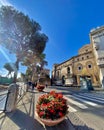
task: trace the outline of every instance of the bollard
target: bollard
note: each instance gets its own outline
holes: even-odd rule
[[[6,112],[11,112],[16,109],[16,105],[18,93],[19,87],[18,85],[14,83],[15,84],[11,84],[9,87],[8,91],[8,95],[6,104],[5,109]]]

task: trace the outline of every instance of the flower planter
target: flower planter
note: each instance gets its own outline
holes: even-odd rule
[[[39,117],[36,111],[35,112],[36,117],[39,122],[44,124],[45,125],[50,126],[54,126],[62,122],[66,117],[67,116],[64,116],[58,119],[53,120],[49,119],[43,119]]]
[[[46,94],[41,95],[38,100],[36,106],[36,112],[35,110],[36,116],[39,122],[48,126],[52,126],[56,125],[64,120],[68,112],[67,100],[65,99],[61,93],[57,93],[54,91],[52,91]]]
[[[42,89],[38,89],[40,88],[36,89],[40,92],[42,92],[44,88]]]
[[[42,92],[45,87],[44,85],[38,85],[37,88],[38,91],[41,92]]]

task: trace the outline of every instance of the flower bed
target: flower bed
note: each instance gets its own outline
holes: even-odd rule
[[[47,94],[43,94],[43,95],[39,97],[36,107],[36,111],[39,117],[39,118],[44,119],[55,120],[59,119],[63,117],[67,114],[68,108],[66,99],[65,99],[61,93],[56,93],[55,91],[51,91],[51,92]]]

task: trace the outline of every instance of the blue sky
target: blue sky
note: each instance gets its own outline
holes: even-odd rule
[[[49,38],[45,51],[46,55],[46,59],[48,62],[48,66],[46,67],[52,70],[52,65],[55,63],[60,63],[78,54],[78,49],[79,49],[84,45],[89,43],[90,42],[89,35],[91,29],[100,26],[104,25],[104,1],[102,0],[30,0],[32,1],[26,0],[0,0],[1,3],[8,3],[14,6],[14,7],[28,15],[29,15],[29,17],[35,20],[40,24],[42,28],[42,32],[44,32]]]

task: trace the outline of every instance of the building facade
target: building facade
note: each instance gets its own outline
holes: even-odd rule
[[[50,70],[48,69],[45,69],[41,70],[41,72],[38,76],[38,83],[41,84],[48,85],[48,87],[51,83],[50,76]]]
[[[96,64],[97,64],[99,68],[99,72],[100,76],[99,75],[100,79],[100,83],[102,84],[102,88],[104,88],[104,26],[100,26],[102,27],[98,27],[95,29],[91,30],[90,35],[91,42],[93,46],[93,49],[96,60]]]
[[[90,42],[92,43],[84,45],[80,50],[79,48],[78,55],[74,56],[66,61],[63,62],[59,64],[55,64],[53,65],[52,76],[52,81],[54,84],[65,85],[75,85],[81,86],[81,83],[82,79],[86,78],[86,79],[90,80],[93,86],[102,86],[103,88],[104,80],[104,27],[101,27],[90,31]]]

